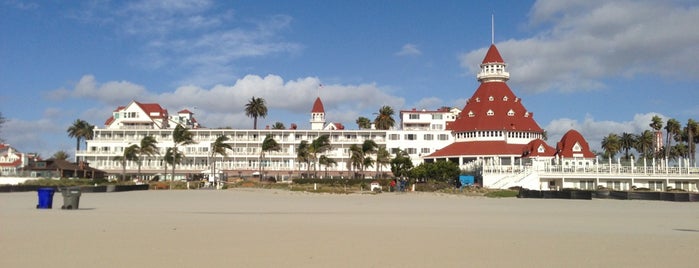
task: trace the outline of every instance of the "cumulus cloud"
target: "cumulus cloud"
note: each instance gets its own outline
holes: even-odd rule
[[[411,44],[408,43],[408,44],[403,45],[403,46],[400,51],[396,52],[395,54],[398,56],[418,56],[422,54],[422,52],[418,49],[417,45]]]
[[[533,92],[560,91],[564,92],[596,90],[606,88],[605,79],[621,76],[657,75],[671,79],[699,79],[699,68],[693,60],[699,47],[699,32],[693,28],[699,13],[699,7],[685,5],[680,1],[568,1],[540,0],[531,8],[529,16],[529,29],[537,33],[532,37],[523,39],[513,39],[497,43],[498,48],[511,70],[517,70],[511,81],[524,91]],[[461,65],[475,73],[487,47],[460,55]]]
[[[131,100],[144,97],[148,91],[142,86],[126,81],[111,81],[104,83],[99,83],[93,75],[85,75],[74,85],[73,89],[69,89],[61,88],[44,93],[50,99],[59,101],[68,98],[96,100],[103,104],[114,105],[123,104]]]

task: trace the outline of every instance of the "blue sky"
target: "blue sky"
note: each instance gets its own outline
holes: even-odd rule
[[[207,127],[252,128],[252,120],[243,114],[244,104],[253,96],[265,98],[270,112],[258,125],[270,125],[278,121],[308,129],[309,112],[318,93],[323,100],[328,121],[339,122],[352,129],[358,116],[369,116],[385,104],[397,110],[449,106],[462,108],[478,86],[474,75],[491,41],[491,14],[495,15],[495,42],[510,70],[510,87],[547,132],[552,145],[570,128],[579,130],[594,148],[599,148],[600,140],[609,133],[645,131],[653,114],[686,122],[688,118],[699,119],[699,65],[695,63],[699,54],[699,3],[695,1],[597,1],[593,0],[491,1],[234,1],[179,0],[165,1],[34,1],[0,0],[0,111],[8,120],[0,131],[0,137],[22,152],[37,152],[46,157],[61,149],[74,154],[75,141],[67,137],[66,130],[78,117],[102,128],[112,110],[133,100],[159,103],[172,113],[187,107]]]

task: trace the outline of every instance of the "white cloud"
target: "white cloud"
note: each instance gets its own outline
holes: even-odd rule
[[[73,89],[69,89],[61,88],[44,93],[50,99],[59,101],[69,97],[80,99],[96,100],[103,104],[112,105],[123,105],[134,99],[143,98],[147,92],[143,86],[126,81],[110,81],[105,83],[99,84],[93,75],[84,75],[75,85]]]
[[[699,32],[693,28],[699,13],[699,6],[683,6],[681,2],[661,1],[566,1],[542,0],[536,2],[529,15],[531,29],[540,31],[534,37],[523,39],[512,39],[496,44],[511,71],[517,70],[511,81],[524,91],[529,92],[598,90],[606,87],[605,79],[619,76],[632,77],[640,75],[657,75],[671,79],[699,80],[699,67],[693,60],[699,48]],[[460,56],[462,66],[475,73],[487,48],[483,48]]]
[[[422,54],[422,53],[415,44],[405,44],[401,49],[401,50],[395,53],[395,55],[400,56],[418,56]]]

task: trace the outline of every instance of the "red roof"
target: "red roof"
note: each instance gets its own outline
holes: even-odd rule
[[[582,157],[587,158],[595,158],[595,154],[590,151],[589,145],[582,135],[578,131],[574,130],[569,130],[561,139],[561,141],[557,143],[556,149],[561,157],[565,157],[569,158],[574,157],[579,157],[582,153]],[[579,150],[574,150],[575,144],[579,145]]]
[[[501,56],[499,52],[494,44],[491,44],[482,63],[484,64],[487,63],[504,63],[504,61]]]
[[[541,132],[543,131],[533,118],[533,113],[527,111],[521,102],[521,99],[517,98],[505,82],[487,82],[480,85],[473,95],[467,102],[459,117],[453,122],[447,125],[447,129],[458,132],[478,130],[511,130]]]
[[[321,97],[317,97],[317,98],[314,103],[312,108],[311,113],[324,113],[324,109],[323,104],[320,98]]]
[[[178,114],[193,114],[193,112],[192,112],[187,109],[182,109],[184,110],[179,111]]]
[[[167,117],[167,110],[163,109],[159,104],[155,103],[141,103],[134,101],[142,110],[152,118],[163,118]],[[159,116],[154,116],[150,115],[153,113],[159,113]]]
[[[535,139],[530,142],[524,146],[523,157],[537,157],[535,156],[553,157],[556,153],[556,149],[549,145],[541,139]],[[539,148],[543,147],[543,152],[539,152]]]
[[[504,141],[474,141],[470,142],[456,142],[436,151],[427,157],[446,157],[470,155],[474,156],[491,155],[514,155],[521,156],[525,145],[519,144],[508,144]]]

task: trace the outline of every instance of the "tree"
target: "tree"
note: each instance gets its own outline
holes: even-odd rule
[[[166,149],[166,152],[163,158],[165,171],[163,174],[166,176],[167,170],[167,164],[169,164],[173,166],[173,170],[175,165],[181,162],[181,161],[184,157],[184,156],[181,152],[177,151],[175,147],[171,147]],[[174,172],[173,172],[173,176],[171,180],[172,181],[174,181]]]
[[[128,161],[137,161],[138,159],[138,146],[137,144],[133,144],[123,149],[122,154],[123,155],[116,156],[112,159],[115,161],[120,161],[120,162],[122,166],[122,173],[121,180],[126,180],[126,166]]]
[[[312,141],[309,145],[308,150],[311,160],[314,161],[314,177],[317,177],[317,170],[315,167],[318,160],[318,154],[324,153],[332,148],[330,141],[330,138],[328,134],[323,134]]]
[[[348,169],[356,171],[354,176],[356,178],[359,173],[357,171],[361,171],[363,166],[364,160],[364,158],[361,146],[358,145],[358,144],[354,144],[349,147],[350,153],[350,158],[348,162]]]
[[[321,155],[318,161],[320,166],[325,166],[325,177],[328,177],[328,167],[337,165],[337,161],[324,155]]]
[[[669,149],[665,151],[665,157],[669,159],[670,158],[670,154],[673,150],[671,149],[673,148],[672,143],[673,140],[679,140],[681,141],[680,135],[681,131],[681,125],[679,121],[675,119],[669,119],[665,125],[665,129],[667,134],[666,141],[666,145]]]
[[[215,141],[211,143],[211,157],[210,155],[211,160],[209,162],[211,166],[211,176],[214,176],[216,173],[215,167],[216,161],[214,160],[216,155],[220,155],[224,157],[228,156],[227,155],[227,150],[232,150],[232,146],[229,144],[225,142],[229,140],[229,138],[225,135],[221,135],[217,137]]]
[[[662,118],[657,115],[654,115],[651,120],[651,123],[648,125],[654,130],[654,134],[660,132],[663,127],[663,122]],[[663,148],[662,144],[658,144],[655,142],[653,142],[653,147],[655,151],[655,152],[659,152]]]
[[[376,154],[376,161],[375,159],[377,169],[377,173],[376,177],[379,177],[379,175],[381,171],[381,167],[385,165],[389,165],[391,162],[391,156],[387,149],[386,150],[385,146],[380,146],[377,151]]]
[[[386,130],[390,129],[395,125],[395,121],[393,118],[394,113],[393,109],[389,106],[382,106],[379,110],[377,116],[374,121],[376,129],[382,130]]]
[[[297,156],[296,160],[300,163],[306,163],[309,170],[310,168],[310,156],[309,149],[310,145],[307,140],[302,140],[297,148],[296,147]],[[299,173],[301,170],[301,165],[299,165]]]
[[[370,129],[371,127],[371,122],[369,118],[363,117],[360,116],[356,121],[357,124],[359,129]]]
[[[651,158],[653,154],[653,151],[655,136],[653,132],[649,130],[644,130],[640,135],[636,136],[634,147],[639,153],[639,159],[642,157]]]
[[[604,148],[604,157],[609,158],[613,158],[621,149],[621,145],[620,138],[617,134],[611,133],[609,135],[602,139],[601,146],[603,150]]]
[[[630,159],[629,150],[634,147],[635,142],[636,144],[636,139],[634,134],[623,132],[620,138],[620,143],[621,147],[619,147],[625,151],[625,159],[628,160]]]
[[[141,139],[140,143],[137,148],[136,154],[139,161],[137,162],[138,168],[138,178],[142,177],[141,176],[141,169],[143,158],[143,156],[152,156],[158,153],[157,140],[152,136],[146,136]]]
[[[271,128],[277,130],[282,130],[286,129],[285,125],[281,122],[277,122],[273,124]]]
[[[395,157],[391,161],[391,170],[394,176],[401,178],[408,177],[413,166],[412,160],[410,159],[409,154],[403,150],[398,150]]]
[[[437,162],[423,163],[414,168],[410,172],[410,177],[416,179],[420,179],[424,181],[433,180],[440,182],[451,182],[452,180],[456,180],[461,172],[458,166],[455,162],[449,161],[435,161]]]
[[[366,140],[360,145],[352,145],[350,148],[350,163],[353,168],[360,173],[363,174],[367,167],[373,167],[375,162],[371,157],[371,154],[376,154],[378,146],[373,140]]]
[[[684,132],[686,133],[686,138],[688,150],[687,151],[688,154],[687,157],[689,160],[691,165],[693,165],[695,161],[694,156],[696,152],[696,143],[699,142],[698,136],[699,130],[699,125],[696,121],[692,119],[688,119]]]
[[[271,135],[267,135],[263,141],[261,147],[259,164],[260,176],[260,181],[262,181],[263,171],[263,159],[265,158],[265,154],[270,151],[278,151],[282,150],[280,145]]]
[[[194,144],[193,135],[188,129],[178,124],[173,131],[173,145],[172,149],[171,156],[174,156],[172,164],[172,179],[174,182],[176,165],[180,163],[180,161],[184,158],[184,154],[179,151],[178,148],[180,146],[184,146]]]
[[[53,154],[52,157],[54,159],[63,160],[67,160],[70,156],[66,151],[60,150]]]
[[[80,144],[82,140],[87,140],[93,138],[93,130],[94,126],[85,121],[80,119],[76,119],[76,120],[67,130],[69,137],[76,139],[76,152],[80,150]]]
[[[258,117],[260,117],[265,118],[267,114],[268,110],[265,103],[265,100],[261,98],[256,98],[253,96],[251,100],[245,105],[245,112],[246,116],[251,117],[255,120],[254,121],[253,129],[257,129],[257,123]]]

